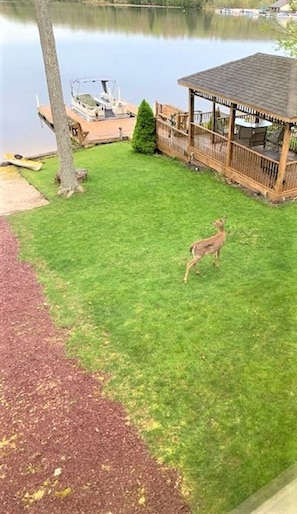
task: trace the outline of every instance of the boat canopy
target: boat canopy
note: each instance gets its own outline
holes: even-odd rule
[[[91,77],[92,78],[79,78],[72,80],[71,81],[71,95],[78,95],[80,92],[81,87],[80,86],[84,84],[96,83],[100,83],[103,91],[104,93],[113,95],[114,89],[115,91],[116,81],[112,79]]]

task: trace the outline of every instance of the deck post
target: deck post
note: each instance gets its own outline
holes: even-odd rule
[[[212,97],[212,116],[211,120],[212,140],[212,144],[216,143],[215,142],[216,123],[216,97]]]
[[[193,89],[189,89],[188,102],[189,121],[188,134],[188,145],[189,147],[193,146],[193,142],[194,136],[193,132],[194,114],[194,99],[195,97]]]
[[[234,139],[234,134],[235,118],[237,106],[237,104],[231,103],[230,110],[230,114],[228,130],[228,139],[227,143],[226,160],[226,165],[228,168],[231,164],[232,158],[232,152],[233,148],[232,144],[231,144]]]
[[[283,189],[283,185],[286,169],[288,153],[289,153],[290,141],[290,124],[286,122],[285,128],[282,145],[281,153],[279,161],[279,165],[278,174],[275,186],[275,191],[277,195],[280,195]]]

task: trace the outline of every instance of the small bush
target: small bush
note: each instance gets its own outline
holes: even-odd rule
[[[156,149],[156,128],[154,115],[152,109],[146,100],[143,100],[140,105],[138,111],[137,119],[133,135],[132,141],[132,145],[133,149],[140,153],[147,154],[153,154]]]

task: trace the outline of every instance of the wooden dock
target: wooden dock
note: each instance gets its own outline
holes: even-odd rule
[[[101,144],[124,140],[128,140],[132,138],[133,133],[137,117],[138,108],[131,104],[127,103],[128,110],[131,114],[131,116],[126,118],[113,118],[89,122],[85,120],[71,109],[65,105],[69,129],[72,140],[80,147],[88,147]],[[50,129],[54,131],[54,127],[51,109],[50,106],[38,106],[38,114],[41,119]]]

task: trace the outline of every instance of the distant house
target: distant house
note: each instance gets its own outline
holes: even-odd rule
[[[277,0],[277,1],[269,6],[269,10],[272,12],[277,13],[284,12],[291,12],[292,10],[290,3],[288,0]]]

